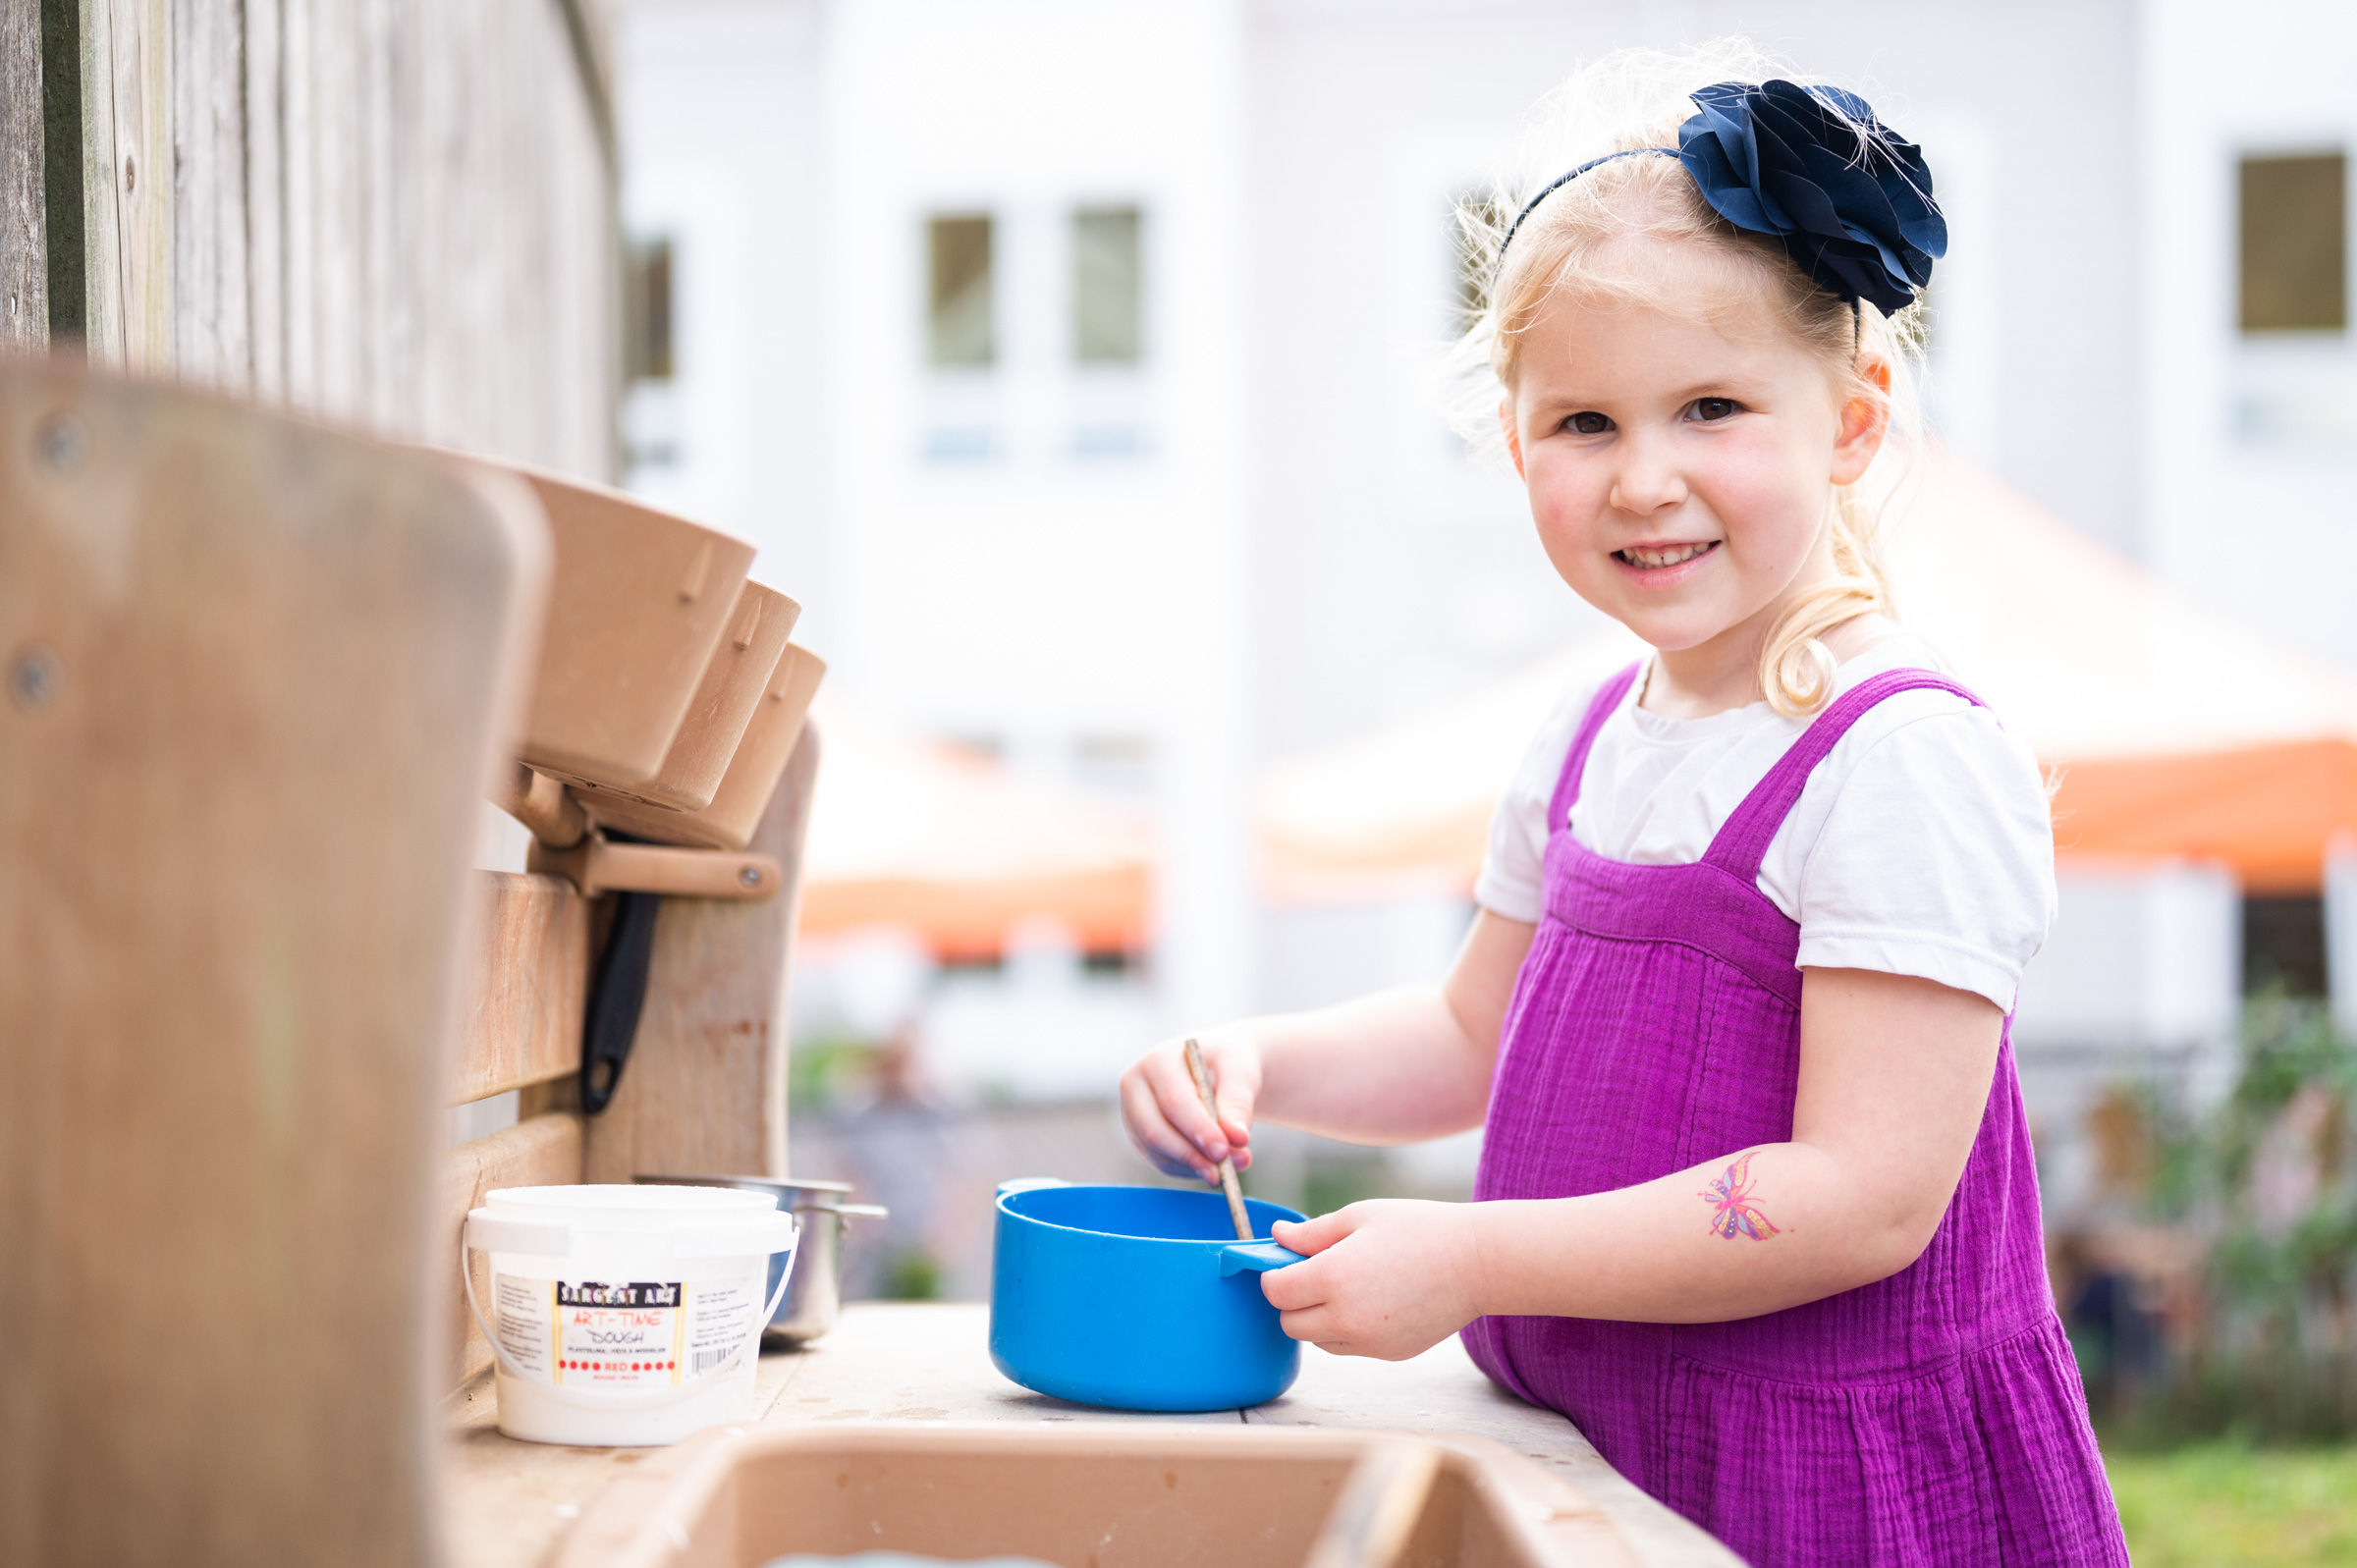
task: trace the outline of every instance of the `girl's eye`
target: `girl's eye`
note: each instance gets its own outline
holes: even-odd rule
[[[1694,417],[1700,422],[1715,422],[1728,418],[1738,410],[1738,406],[1732,399],[1719,398],[1702,398],[1690,406]]]
[[[1612,420],[1607,416],[1594,411],[1581,411],[1570,416],[1565,422],[1566,428],[1580,435],[1596,435],[1608,432],[1614,428]]]

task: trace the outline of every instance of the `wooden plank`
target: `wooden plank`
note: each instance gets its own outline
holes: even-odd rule
[[[595,1182],[628,1182],[636,1172],[787,1174],[788,969],[799,893],[804,832],[819,756],[817,731],[806,726],[748,848],[776,857],[784,873],[784,892],[759,903],[666,897],[658,917],[646,998],[631,1054],[612,1103],[587,1125],[583,1179]]]
[[[281,359],[284,367],[283,395],[290,407],[322,411],[327,406],[320,394],[320,199],[323,166],[333,160],[318,114],[312,59],[320,27],[315,14],[321,0],[281,0],[277,8],[280,250],[283,258],[278,305]]]
[[[168,77],[168,0],[82,0],[82,150],[87,352],[94,363],[150,375],[169,372],[173,361],[172,143]]]
[[[41,0],[0,0],[0,349],[41,351],[48,345],[48,320],[41,15]]]
[[[451,1101],[463,1104],[576,1072],[580,1062],[582,1017],[588,971],[590,903],[560,878],[478,871],[471,893],[474,900],[459,1077]]]
[[[583,1151],[579,1116],[551,1111],[445,1152],[438,1203],[427,1256],[429,1273],[441,1283],[437,1293],[447,1324],[445,1345],[456,1348],[440,1368],[444,1386],[455,1387],[490,1369],[493,1354],[472,1318],[456,1271],[465,1217],[492,1189],[535,1185],[570,1185],[581,1180]],[[487,1260],[478,1253],[469,1260],[478,1299],[488,1300]]]
[[[284,402],[287,389],[286,325],[286,174],[283,7],[279,0],[253,0],[240,8],[244,24],[241,81],[236,83],[241,108],[245,173],[249,385],[255,397],[273,404]]]
[[[248,282],[246,129],[247,107],[244,92],[243,9],[213,0],[170,0],[170,89],[172,163],[172,362],[179,377],[234,394],[251,386],[252,366]]]
[[[0,363],[0,1233],[14,1342],[38,1347],[0,1381],[0,1562],[74,1567],[106,1563],[417,1565],[436,1551],[427,1373],[445,1299],[423,1269],[459,993],[460,931],[482,788],[509,740],[499,732],[545,561],[536,516],[505,491],[403,456],[206,400],[20,361]]]

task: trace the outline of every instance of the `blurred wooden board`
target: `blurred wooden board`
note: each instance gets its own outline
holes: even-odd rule
[[[590,902],[560,878],[479,871],[474,877],[460,1070],[451,1101],[465,1104],[531,1084],[565,1077],[578,1070],[589,960]]]
[[[446,1151],[427,1260],[448,1324],[445,1345],[456,1347],[455,1357],[446,1361],[437,1381],[440,1387],[454,1387],[491,1367],[492,1351],[474,1323],[456,1271],[466,1215],[495,1189],[518,1186],[574,1184],[581,1180],[581,1120],[576,1114],[550,1112],[527,1118],[511,1127]],[[478,1299],[488,1300],[487,1260],[480,1253],[471,1258]]]
[[[666,896],[659,911],[646,997],[631,1054],[609,1108],[586,1123],[584,1181],[629,1182],[635,1173],[787,1174],[788,960],[797,913],[804,832],[819,756],[817,731],[805,727],[748,847],[776,858],[783,873],[783,892],[756,902]]]
[[[198,397],[0,362],[0,1238],[17,1357],[0,1388],[0,1563],[44,1564],[330,1562],[407,1568],[433,1558],[437,1518],[427,1378],[443,1297],[422,1269],[460,987],[460,935],[475,828],[544,568],[545,537],[526,492]]]
[[[1741,1568],[1734,1554],[1617,1476],[1562,1415],[1524,1404],[1488,1382],[1453,1337],[1405,1362],[1389,1363],[1305,1350],[1301,1377],[1288,1396],[1252,1411],[1151,1416],[1074,1405],[1030,1393],[1003,1378],[987,1359],[988,1309],[982,1305],[858,1303],[848,1307],[836,1330],[804,1350],[765,1354],[757,1378],[752,1426],[771,1427],[843,1422],[1175,1425],[1232,1427],[1239,1422],[1485,1436],[1534,1460],[1586,1497],[1646,1568]],[[516,1568],[543,1562],[581,1509],[614,1481],[633,1473],[657,1451],[570,1449],[511,1441],[496,1432],[496,1397],[490,1379],[471,1382],[450,1408],[456,1456],[450,1496],[455,1568]]]

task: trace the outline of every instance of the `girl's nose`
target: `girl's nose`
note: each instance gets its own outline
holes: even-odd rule
[[[1616,510],[1642,516],[1682,503],[1688,495],[1684,476],[1667,443],[1644,433],[1632,433],[1631,437],[1617,444],[1616,467],[1609,502]]]

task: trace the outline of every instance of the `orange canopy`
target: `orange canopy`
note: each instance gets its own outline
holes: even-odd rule
[[[805,855],[800,930],[818,936],[883,925],[914,929],[945,958],[983,956],[998,952],[1011,927],[1043,916],[1065,925],[1086,951],[1126,950],[1143,945],[1151,922],[1153,842],[1148,814],[1124,802],[1057,781],[1024,778],[985,755],[945,743],[884,732],[833,711],[819,718],[824,744]]]
[[[2321,885],[2324,848],[2336,832],[2357,831],[2357,679],[2174,591],[1968,464],[1935,454],[1922,466],[1920,488],[1890,527],[1886,550],[1900,613],[2058,774],[2056,846],[2060,855],[2222,860],[2254,891],[2313,891]],[[1272,895],[1296,901],[1378,896],[1416,887],[1468,887],[1480,861],[1489,812],[1530,734],[1567,685],[1600,676],[1645,652],[1625,630],[1608,623],[1559,653],[1450,705],[1343,745],[1278,762],[1264,773],[1259,803],[1264,871]]]

